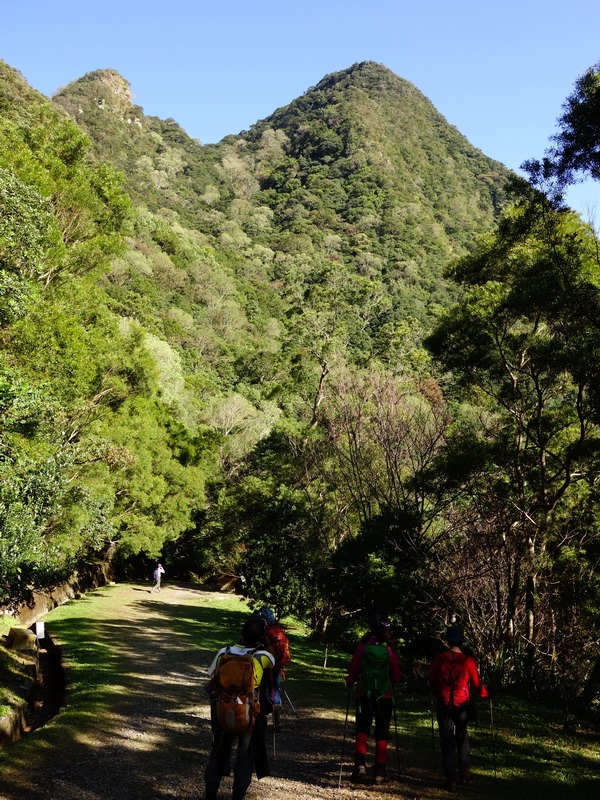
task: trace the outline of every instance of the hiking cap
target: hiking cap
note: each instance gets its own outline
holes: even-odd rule
[[[382,614],[377,614],[373,616],[372,632],[379,636],[380,638],[385,640],[390,635],[392,628],[392,623],[386,615]]]
[[[444,638],[449,644],[454,645],[460,645],[464,643],[465,639],[464,635],[463,630],[459,625],[453,625],[448,628],[445,634]]]
[[[267,607],[265,607],[260,610],[259,615],[264,621],[267,626],[274,625],[276,621],[276,618],[273,610]]]

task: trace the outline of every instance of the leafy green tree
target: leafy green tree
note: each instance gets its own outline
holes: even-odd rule
[[[50,202],[41,196],[36,189],[16,179],[12,173],[5,169],[0,169],[0,325],[4,325],[23,316],[36,292],[36,282],[53,261],[60,261],[64,256],[64,248]]]
[[[1,364],[0,372],[0,603],[19,602],[30,588],[40,587],[67,575],[72,566],[52,540],[48,530],[48,523],[61,507],[69,491],[70,454],[61,447],[60,436],[50,423],[57,410],[56,404],[16,369]]]
[[[117,254],[123,246],[122,229],[130,214],[131,204],[122,187],[123,179],[107,164],[95,164],[88,160],[89,140],[75,124],[61,116],[47,102],[37,107],[35,117],[23,126],[7,118],[0,127],[0,168],[11,171],[13,180],[21,181],[19,192],[14,194],[12,203],[19,203],[19,211],[23,212],[22,236],[31,237],[31,222],[35,220],[34,203],[40,210],[40,225],[37,240],[39,260],[33,250],[29,251],[29,269],[36,260],[35,276],[46,285],[60,276],[81,274],[107,265],[108,259]],[[13,242],[13,256],[18,255]],[[9,196],[5,190],[4,205]],[[13,218],[9,213],[6,224]]]
[[[3,269],[20,274],[28,278],[37,278],[51,259],[60,259],[64,252],[64,248],[50,201],[42,196],[35,188],[20,181],[8,169],[0,169],[0,263]]]
[[[275,426],[271,434],[258,444],[238,475],[220,488],[218,497],[209,510],[206,534],[215,542],[216,559],[223,573],[244,576],[244,593],[255,601],[273,605],[280,614],[295,613],[310,621],[314,629],[320,632],[325,630],[334,607],[328,592],[331,571],[330,558],[344,535],[344,520],[338,494],[323,465],[329,451],[320,432],[309,426],[281,422]]]
[[[594,486],[600,441],[597,396],[600,343],[600,273],[594,236],[574,215],[556,210],[546,198],[523,184],[519,201],[503,219],[499,232],[453,270],[464,287],[463,302],[448,314],[427,343],[465,392],[465,396],[480,407],[482,445],[487,449],[487,464],[474,487],[479,519],[470,521],[484,532],[485,547],[498,554],[498,563],[507,567],[496,583],[497,594],[494,615],[505,642],[517,651],[524,640],[531,670],[550,636],[539,615],[540,594],[553,571],[550,554],[559,562],[561,535],[557,520],[574,512],[580,482]]]
[[[600,62],[590,68],[576,81],[574,90],[563,105],[563,112],[558,121],[559,132],[553,137],[554,145],[550,152],[552,170],[559,178],[561,185],[573,182],[578,176],[587,174],[596,180],[600,178]]]

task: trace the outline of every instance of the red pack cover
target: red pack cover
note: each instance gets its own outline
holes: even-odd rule
[[[288,664],[291,659],[291,655],[289,647],[289,640],[283,629],[278,624],[269,626],[266,630],[266,639],[267,643],[272,650],[275,658],[275,668],[282,669]]]

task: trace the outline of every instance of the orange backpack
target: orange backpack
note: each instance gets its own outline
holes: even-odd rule
[[[212,682],[216,692],[216,710],[218,721],[225,732],[238,734],[251,731],[255,721],[260,711],[260,706],[258,690],[255,685],[254,659],[252,654],[240,655],[231,654],[228,649],[219,659]]]

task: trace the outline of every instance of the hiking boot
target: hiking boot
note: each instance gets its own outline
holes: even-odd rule
[[[457,790],[457,785],[456,780],[452,779],[447,779],[444,781],[443,788],[448,791],[453,792]]]
[[[374,769],[374,781],[376,785],[380,785],[386,782],[386,765],[384,764],[376,763]]]
[[[469,769],[459,770],[459,784],[465,784],[470,783],[473,779],[473,775]]]
[[[219,787],[219,783],[205,782],[205,800],[216,800],[218,792]]]
[[[356,783],[367,783],[367,776],[366,767],[363,765],[355,766],[350,778],[351,782]]]

